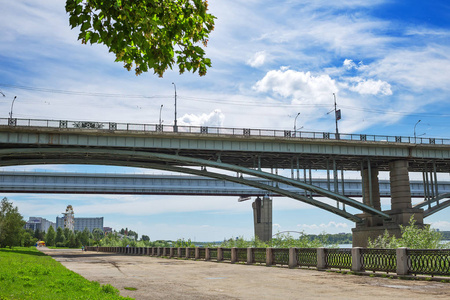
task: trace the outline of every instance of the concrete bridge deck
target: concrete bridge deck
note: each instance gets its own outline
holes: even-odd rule
[[[137,299],[269,299],[404,299],[448,299],[450,292],[450,284],[446,283],[425,281],[414,281],[351,275],[304,269],[292,269],[277,267],[254,266],[200,261],[170,259],[142,256],[124,256],[107,253],[84,252],[80,250],[60,249],[44,249],[40,250],[51,256],[69,269],[81,275],[89,280],[97,281],[101,284],[110,284],[119,289],[122,296],[128,296]],[[125,290],[124,287],[135,287],[136,291]]]

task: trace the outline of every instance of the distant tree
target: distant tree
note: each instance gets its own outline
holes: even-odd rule
[[[78,239],[77,241],[76,234],[74,233],[72,233],[69,237],[66,243],[68,248],[78,248],[82,245],[81,244]]]
[[[34,237],[34,231],[31,229],[24,229],[22,230],[21,239],[21,246],[25,247],[29,247],[35,245],[37,241],[37,238]]]
[[[34,232],[34,237],[38,240],[44,240],[45,236],[45,232],[41,231],[37,228],[36,229]]]
[[[55,241],[57,246],[65,243],[66,238],[65,238],[63,229],[60,227],[58,227],[56,231],[56,236]]]
[[[68,228],[64,228],[63,231],[64,235],[66,240],[68,240],[71,234],[73,234],[73,232]]]
[[[67,247],[71,247],[75,242],[75,233],[73,231],[69,230],[64,230],[64,234],[66,239],[65,238],[64,246]],[[65,229],[67,229],[66,227]]]
[[[55,246],[56,242],[55,243],[56,237],[56,233],[53,227],[54,226],[50,226],[48,230],[47,231],[45,241],[47,246]]]
[[[141,240],[144,241],[150,241],[150,240],[149,236],[145,235],[142,235],[142,236]]]
[[[80,33],[78,38],[84,44],[105,44],[111,52],[115,54],[117,62],[123,62],[125,68],[129,71],[134,67],[136,76],[150,70],[162,77],[163,73],[174,64],[178,65],[181,74],[186,70],[196,72],[201,76],[206,74],[206,67],[212,67],[209,59],[204,57],[205,52],[199,44],[206,47],[209,34],[214,28],[214,21],[215,17],[207,13],[208,3],[204,0],[160,0],[156,1],[144,0],[129,0],[125,1],[117,0],[104,1],[84,0],[66,0],[66,12],[70,15],[69,22],[72,28],[79,27]]]
[[[23,219],[19,212],[17,207],[13,207],[12,202],[9,202],[6,197],[1,200],[0,206],[0,248],[5,247],[11,247],[20,245],[21,241],[21,233],[24,226],[26,222]]]
[[[104,235],[103,231],[99,228],[94,228],[94,230],[92,232],[94,240],[97,246],[98,244],[99,246],[100,241],[104,236]]]
[[[81,232],[81,237],[80,241],[82,245],[88,245],[89,243],[89,239],[91,235],[91,233],[87,227]]]
[[[130,230],[128,232],[128,236],[130,237],[134,237],[134,238],[137,242],[138,238],[138,233],[134,231]]]

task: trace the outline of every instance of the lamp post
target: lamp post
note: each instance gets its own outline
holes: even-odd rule
[[[301,114],[299,111],[294,120],[294,136],[296,136],[296,129],[297,131],[296,124],[298,116]]]
[[[176,86],[174,82],[171,83],[174,85],[175,93],[175,98],[174,96],[175,102],[175,109],[174,122],[174,126],[173,128],[174,132],[177,132],[177,101]]]
[[[333,93],[334,99],[334,104],[335,118],[336,134],[336,139],[339,139],[338,120],[342,119],[341,118],[341,111],[339,110],[337,110],[336,97],[335,93]]]
[[[160,107],[159,120],[159,125],[161,128],[162,123],[161,116],[163,106],[162,103]]]
[[[13,99],[11,106],[10,114],[8,115],[10,115],[10,119],[12,119],[13,113],[13,106],[15,101],[17,97],[16,95]]]
[[[420,124],[421,120],[418,120],[415,125],[414,128],[414,141],[416,144],[416,127],[418,124],[419,122]]]

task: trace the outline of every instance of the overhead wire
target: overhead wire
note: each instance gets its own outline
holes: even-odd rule
[[[173,97],[172,95],[153,95],[149,96],[143,95],[103,93],[76,91],[53,89],[15,85],[0,83],[0,86],[12,88],[39,92],[60,94],[95,97],[116,98],[148,99],[169,99]],[[269,107],[288,107],[293,108],[297,107],[301,108],[310,107],[314,108],[327,107],[331,107],[330,104],[297,103],[296,104],[279,102],[275,103],[248,101],[245,102],[237,100],[211,98],[207,97],[196,97],[179,95],[178,98],[195,102],[216,103],[230,105],[246,106]],[[450,117],[450,114],[422,113],[416,113],[409,111],[393,111],[389,109],[382,109],[350,106],[346,105],[337,105],[341,108],[344,108],[350,110],[368,112],[378,114],[383,114],[425,117]],[[5,99],[0,99],[0,103],[9,101]]]

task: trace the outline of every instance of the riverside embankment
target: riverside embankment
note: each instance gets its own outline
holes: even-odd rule
[[[44,249],[43,252],[51,256],[69,269],[78,273],[89,280],[99,281],[102,285],[108,283],[118,288],[123,296],[129,296],[138,299],[352,299],[393,299],[397,298],[408,299],[448,299],[450,295],[450,284],[437,282],[404,280],[351,275],[311,270],[223,263],[142,256],[118,255],[117,254],[76,250]],[[133,291],[125,290],[126,287],[137,288]]]

